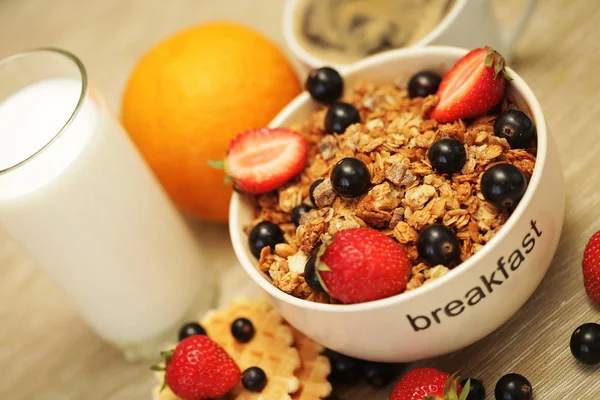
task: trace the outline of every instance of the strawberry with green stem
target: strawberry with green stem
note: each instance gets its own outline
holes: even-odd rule
[[[436,369],[432,368],[416,368],[405,374],[395,387],[390,397],[390,400],[466,400],[470,390],[470,381],[467,381],[464,387],[459,383],[459,378]]]
[[[240,380],[241,373],[239,368],[234,361],[222,347],[204,335],[193,335],[179,342],[175,349],[161,353],[165,360],[165,366],[153,366],[151,370],[160,371],[165,371],[165,378],[163,389],[168,385],[172,392],[183,400],[203,400],[223,396],[233,388]]]

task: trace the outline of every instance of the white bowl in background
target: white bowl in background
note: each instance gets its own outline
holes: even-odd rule
[[[513,78],[509,85],[509,94],[521,107],[532,115],[537,128],[538,146],[537,162],[526,193],[504,226],[479,252],[444,276],[418,289],[381,300],[353,305],[320,304],[296,298],[277,289],[257,267],[257,261],[250,252],[244,227],[253,222],[253,208],[234,192],[230,207],[230,233],[235,252],[242,266],[248,274],[266,293],[284,318],[314,340],[333,350],[362,359],[389,362],[407,362],[439,356],[465,347],[488,335],[514,315],[533,293],[544,276],[556,251],[564,219],[565,195],[564,179],[555,143],[549,135],[542,110],[531,88],[510,68],[508,72]],[[448,47],[427,47],[392,51],[369,57],[343,71],[345,87],[350,88],[359,80],[366,79],[381,83],[407,77],[421,70],[430,69],[442,74],[468,51],[463,49]],[[288,105],[271,123],[271,127],[289,126],[305,119],[319,107],[305,91]]]
[[[498,25],[494,8],[489,0],[455,0],[454,4],[441,21],[427,34],[409,47],[416,48],[434,45],[446,45],[473,48],[486,46],[491,46],[510,60],[513,44],[528,23],[536,4],[538,0],[526,0],[522,9],[513,12],[512,19],[514,23],[510,28],[504,29]],[[296,15],[305,5],[305,0],[286,0],[282,18],[283,34],[285,40],[292,52],[305,68],[309,69],[327,65],[331,65],[341,70],[350,64],[344,63],[338,63],[322,58],[305,48],[298,37],[297,28],[298,19]]]

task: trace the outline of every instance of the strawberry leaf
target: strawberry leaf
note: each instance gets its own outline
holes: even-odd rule
[[[467,400],[470,390],[470,379],[468,379],[464,387],[460,397],[459,400]]]
[[[228,185],[232,183],[233,179],[230,175],[227,169],[227,166],[224,160],[206,160],[206,163],[213,168],[219,170],[224,170],[225,172],[225,177],[223,183],[224,185]]]
[[[488,53],[497,53],[495,49],[494,49],[490,46],[486,46],[485,48]]]
[[[489,68],[494,68],[494,79],[497,79],[500,74],[501,74],[503,78],[509,81],[513,79],[506,71],[506,62],[503,56],[496,51],[492,48],[486,45],[486,50],[487,54],[484,63],[484,65]]]
[[[447,380],[443,390],[444,395],[448,394],[450,392],[452,384],[453,384],[454,380],[455,374],[452,374],[448,380]]]
[[[157,365],[153,365],[150,369],[153,371],[160,372],[166,372],[166,364],[165,366],[158,364]],[[160,392],[162,392],[167,386],[166,377],[166,373],[164,373],[162,378],[163,382],[159,391]]]
[[[225,169],[225,161],[223,160],[206,160],[206,163],[214,169],[223,170]]]
[[[173,355],[174,354],[174,350],[168,350],[166,351],[162,351],[160,352],[160,356],[164,358],[169,360],[170,362],[170,359]]]
[[[166,372],[166,366],[160,365],[154,365],[150,368],[152,371],[161,372]],[[163,374],[162,381],[163,381],[160,389],[159,392],[161,392],[167,387],[166,374],[167,373]]]
[[[166,375],[165,375],[162,386],[161,387],[159,391],[160,392],[162,392],[167,386]]]
[[[165,363],[164,367],[160,365],[156,365],[151,367],[151,370],[155,371],[166,372],[166,369],[170,363],[175,350],[173,348],[172,350],[162,351],[160,352],[160,356],[165,359]],[[163,379],[163,383],[161,387],[160,392],[162,392],[167,386],[166,378],[166,374],[165,372]]]
[[[327,248],[327,247],[324,243],[320,248],[316,256],[316,270],[319,271],[331,271],[331,269],[327,264],[322,261],[321,262],[321,258],[325,252]]]
[[[486,56],[484,63],[485,67],[491,68],[493,64],[494,60],[494,56],[493,53],[488,53]]]
[[[327,247],[324,243],[320,248],[316,256],[315,272],[320,283],[324,290],[329,294],[329,290],[326,285],[319,272],[322,271],[331,271],[331,268],[325,263],[321,261],[321,257],[325,252]]]
[[[324,281],[320,275],[318,270],[315,271],[315,272],[319,281],[319,282],[321,286],[325,291],[327,293],[329,293],[329,290]]]
[[[326,263],[322,262],[318,262],[317,269],[317,271],[331,271],[331,269]]]
[[[504,68],[503,64],[500,60],[496,60],[494,67],[494,77],[497,78],[497,77]]]
[[[434,397],[430,396],[424,398],[431,400],[466,400],[461,396],[459,399],[458,392],[458,382],[460,378],[459,378],[456,373],[450,376],[445,385],[443,391],[443,398]],[[464,391],[461,393],[465,393]],[[466,393],[468,394],[468,390]]]

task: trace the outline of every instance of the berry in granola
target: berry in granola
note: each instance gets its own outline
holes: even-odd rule
[[[589,299],[596,304],[600,304],[600,230],[591,237],[586,246],[582,261],[582,269],[584,281],[584,286]]]
[[[417,248],[419,256],[427,264],[431,266],[441,265],[448,266],[452,265],[460,261],[460,251],[458,238],[452,229],[440,223],[435,223],[424,228],[419,234],[417,241]]]
[[[461,384],[464,388],[469,380],[470,386],[469,390],[468,395],[465,400],[485,400],[485,395],[486,391],[482,381],[475,379],[472,378],[468,379],[461,380]]]
[[[535,137],[536,132],[535,127],[530,118],[522,111],[514,109],[510,109],[503,112],[497,119],[494,125],[494,134],[499,137],[506,139],[511,147],[512,148],[527,148]]]
[[[340,98],[343,92],[344,84],[341,76],[338,71],[330,67],[322,67],[309,72],[305,87],[310,94],[312,98],[318,102],[325,104],[330,104]]]
[[[442,138],[433,143],[430,148],[428,154],[428,158],[433,169],[437,172],[443,174],[451,174],[460,171],[466,162],[467,156],[464,146],[459,140],[451,138]]]
[[[574,357],[580,362],[587,365],[591,365],[600,364],[600,325],[596,323],[587,323],[578,327],[573,333],[570,340],[570,349]]]
[[[527,187],[527,179],[520,169],[508,163],[501,163],[493,166],[486,170],[483,175],[481,181],[481,191],[486,200],[500,208],[511,208],[517,205],[524,194]]]
[[[529,381],[522,375],[514,373],[506,374],[497,382],[494,393],[496,399],[507,400],[532,400],[532,387]]]
[[[361,122],[360,114],[356,108],[351,104],[340,101],[335,101],[330,106],[325,116],[324,126],[326,133],[333,134],[331,133],[343,134],[350,125]]]
[[[292,220],[296,226],[299,226],[302,215],[311,210],[313,208],[309,205],[303,203],[293,208],[291,214]]]
[[[363,377],[367,382],[370,385],[374,387],[381,387],[386,386],[392,382],[396,378],[397,374],[397,369],[395,364],[385,363],[369,362],[365,362],[362,367],[362,373]]]
[[[267,193],[280,187],[303,170],[307,161],[307,151],[308,145],[306,139],[299,133],[288,129],[280,128],[263,128],[242,133],[234,138],[231,142],[227,153],[224,167],[228,175],[233,181],[234,187],[246,193],[257,194]],[[218,166],[219,162],[210,162],[214,167]]]
[[[275,245],[284,242],[284,236],[282,230],[278,225],[268,221],[262,221],[255,226],[251,231],[248,238],[250,249],[253,255],[258,259],[260,258],[260,253],[264,247],[270,247],[274,250]]]
[[[304,277],[307,284],[314,290],[318,292],[325,292],[323,287],[316,272],[316,261],[317,257],[312,255],[308,260],[305,266],[304,273]]]
[[[244,388],[250,391],[255,392],[261,392],[267,384],[267,377],[263,369],[259,367],[254,366],[247,369],[242,373],[241,381]]]
[[[329,243],[325,244],[320,251],[316,267],[323,287],[332,297],[344,303],[359,303],[386,298],[403,292],[406,287],[412,266],[403,248],[395,241],[384,234],[372,228],[352,228],[337,232]]]
[[[436,93],[438,89],[442,79],[438,74],[432,71],[426,70],[417,73],[412,76],[408,84],[408,92],[410,98],[421,97],[426,97],[432,95]]]
[[[360,196],[364,194],[368,191],[370,184],[370,175],[367,166],[361,161],[355,158],[348,157],[340,160],[334,167],[331,173],[331,183],[336,193],[343,197],[351,198]]]
[[[324,180],[323,178],[319,178],[312,183],[309,189],[309,196],[312,203],[316,206],[316,201],[314,195],[315,190],[317,186],[321,184]]]
[[[248,343],[253,338],[255,333],[255,329],[251,321],[246,318],[238,318],[232,322],[231,327],[231,332],[233,336],[238,342],[243,343]]]
[[[329,381],[335,384],[344,383],[354,383],[360,378],[362,365],[362,361],[358,359],[338,353],[329,349],[327,349],[324,354],[329,358],[331,366],[331,372],[328,378]]]
[[[198,335],[207,335],[205,330],[199,323],[195,322],[190,322],[185,324],[180,328],[178,336],[179,342],[186,338],[191,336]]]
[[[484,115],[500,102],[503,98],[509,77],[505,70],[505,59],[490,47],[474,49],[457,62],[444,76],[437,92],[440,101],[430,115],[434,119],[440,123],[447,123],[462,119],[472,118]]]

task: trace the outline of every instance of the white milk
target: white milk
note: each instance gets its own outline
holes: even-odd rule
[[[164,334],[195,312],[208,308],[214,293],[212,279],[194,239],[120,126],[108,112],[101,100],[96,102],[93,90],[85,98],[77,116],[55,141],[31,160],[13,170],[0,174],[0,221],[9,232],[37,262],[50,278],[62,288],[98,333],[106,339],[119,345],[138,344]],[[38,82],[19,91],[0,104],[0,170],[19,162],[43,147],[63,126],[75,108],[81,92],[81,81],[68,79],[52,79]]]

